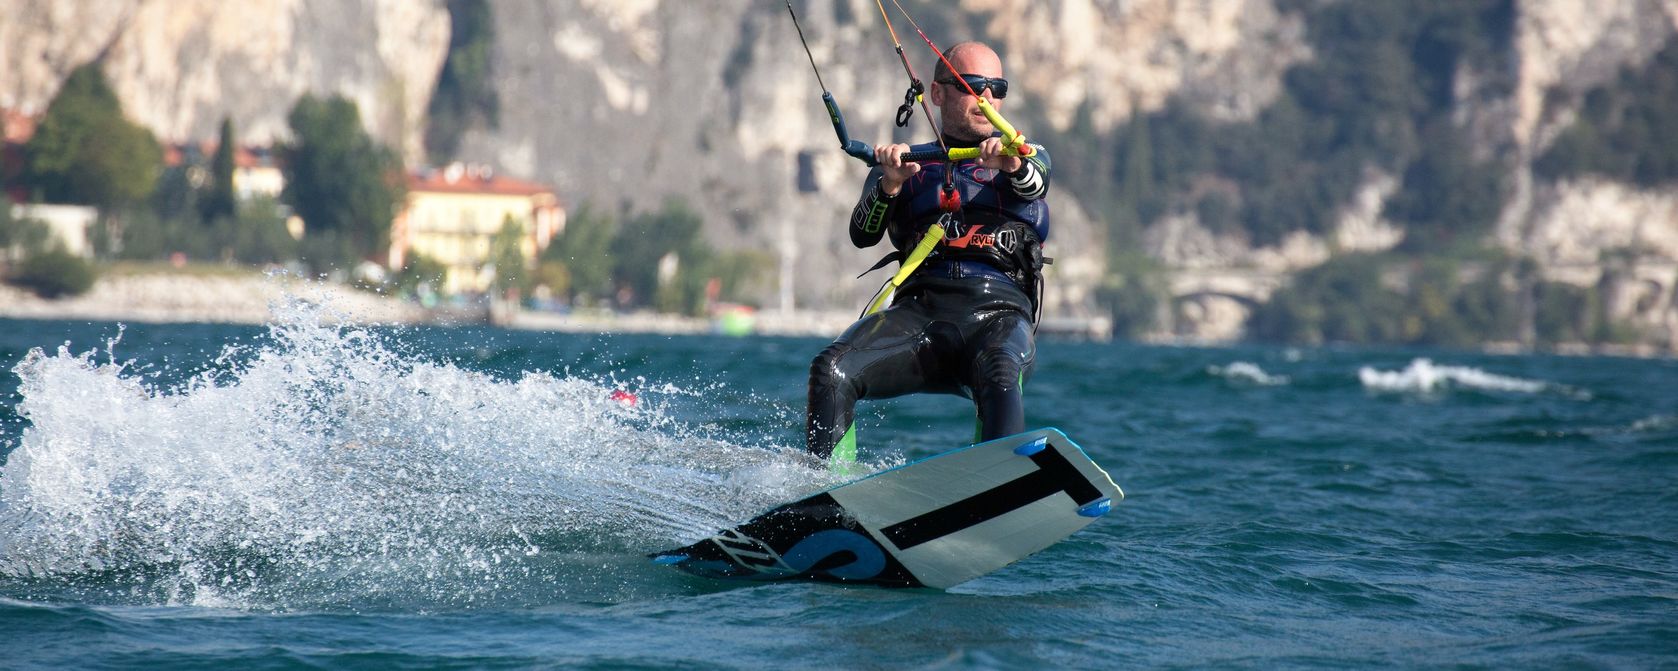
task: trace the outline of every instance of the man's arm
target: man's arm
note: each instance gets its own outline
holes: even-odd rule
[[[870,247],[878,243],[885,233],[886,223],[891,215],[896,198],[882,193],[880,183],[883,176],[882,170],[877,167],[872,169],[864,183],[862,194],[852,213],[849,228],[850,237],[853,245],[859,248]]]
[[[874,150],[877,163],[865,181],[863,194],[852,215],[850,232],[853,244],[861,249],[877,244],[886,230],[886,225],[893,213],[893,203],[898,199],[905,187],[905,183],[922,169],[918,163],[904,163],[901,159],[903,154],[912,149],[908,144],[875,145]]]
[[[1031,156],[1021,156],[1021,169],[1010,173],[1003,173],[1006,178],[1003,183],[1019,198],[1025,200],[1039,200],[1046,196],[1050,181],[1051,160],[1048,152],[1040,145],[1032,144],[1034,151]]]

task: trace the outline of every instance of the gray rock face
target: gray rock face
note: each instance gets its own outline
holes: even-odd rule
[[[81,0],[70,2],[47,0],[13,0],[0,15],[0,74],[0,106],[35,113],[41,112],[70,71],[100,55],[123,29],[131,24],[132,16],[141,4],[139,0]]]
[[[0,105],[36,112],[42,111],[69,70],[98,57],[127,114],[168,142],[213,139],[223,116],[231,116],[244,143],[268,143],[287,134],[286,115],[295,99],[306,93],[343,95],[357,102],[369,131],[415,161],[422,156],[420,141],[428,102],[448,47],[448,13],[435,3],[394,0],[254,0],[232,3],[215,0],[178,0],[144,3],[133,0],[18,0],[19,8],[0,13],[0,72],[17,73],[0,81]]]

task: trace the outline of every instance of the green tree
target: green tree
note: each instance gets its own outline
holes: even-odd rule
[[[200,189],[193,188],[190,167],[183,164],[166,168],[162,171],[146,208],[152,213],[164,219],[177,220],[199,220],[201,216],[200,201],[201,197]]]
[[[523,251],[523,244],[526,234],[524,226],[518,221],[509,216],[504,219],[501,227],[491,240],[489,262],[495,266],[495,275],[491,285],[495,288],[504,291],[509,289],[526,290],[530,282],[530,274]]]
[[[339,96],[324,99],[305,94],[294,106],[287,117],[294,139],[279,150],[285,164],[286,184],[282,198],[305,222],[306,235],[302,250],[308,263],[318,271],[336,267],[346,269],[358,259],[370,257],[387,246],[390,225],[404,194],[400,161],[391,150],[377,143],[363,129],[356,104]]]
[[[108,207],[141,201],[151,193],[161,169],[162,155],[160,146],[148,131],[124,118],[120,103],[96,63],[90,63],[73,70],[48,107],[36,131],[24,149],[26,165],[22,180],[41,198],[50,202],[74,203]]]
[[[442,262],[419,253],[410,253],[403,268],[396,274],[395,282],[398,292],[403,295],[417,295],[421,285],[430,285],[433,292],[442,285],[447,275],[447,268]]]
[[[569,217],[563,231],[553,239],[541,256],[543,263],[558,263],[565,269],[570,291],[578,298],[602,298],[610,293],[614,270],[613,241],[617,223],[610,217],[597,212],[586,203]]]
[[[1163,209],[1157,205],[1160,184],[1155,172],[1150,127],[1148,115],[1138,115],[1130,123],[1119,149],[1120,160],[1119,195],[1121,205],[1135,212],[1144,220],[1152,220]]]
[[[1504,287],[1504,277],[1513,278],[1513,263],[1500,259],[1483,272],[1479,278],[1462,286],[1453,299],[1453,315],[1465,333],[1462,339],[1453,341],[1440,339],[1448,344],[1465,345],[1475,341],[1494,340],[1516,340],[1520,333],[1520,316],[1519,301],[1515,290]]]
[[[749,289],[757,287],[777,265],[776,258],[771,254],[761,250],[748,249],[739,251],[716,253],[709,263],[699,269],[700,278],[704,280],[700,285],[702,292],[690,309],[697,310],[705,307],[703,291],[705,285],[715,278],[719,284],[719,294],[722,300],[740,302],[742,294]]]
[[[1671,42],[1639,69],[1625,68],[1615,80],[1586,94],[1578,120],[1561,134],[1534,164],[1535,171],[1546,178],[1557,179],[1580,174],[1597,174],[1620,180],[1633,181],[1648,187],[1658,187],[1678,179],[1678,101],[1678,42]]]
[[[1462,237],[1481,234],[1491,228],[1502,208],[1504,192],[1501,168],[1494,163],[1475,162],[1469,154],[1466,140],[1442,120],[1427,133],[1431,150],[1410,165],[1404,174],[1404,187],[1385,207],[1385,215],[1404,225],[1408,232],[1403,245],[1411,251],[1435,251]]]
[[[210,164],[210,180],[205,195],[198,200],[203,221],[209,223],[219,219],[233,219],[236,215],[236,198],[234,182],[236,145],[231,118],[224,118],[220,127],[218,146]]]
[[[710,256],[699,237],[702,221],[700,216],[679,200],[670,200],[660,212],[640,214],[626,221],[613,239],[610,250],[614,263],[613,275],[619,286],[627,287],[633,292],[635,301],[642,304],[655,300],[660,287],[659,268],[665,257],[673,255],[679,273],[688,267],[695,267]],[[665,306],[679,306],[680,300],[669,298],[671,289],[666,288]],[[674,282],[673,277],[664,283]]]
[[[1269,302],[1257,307],[1249,321],[1249,331],[1257,338],[1263,340],[1317,344],[1328,342],[1370,343],[1375,342],[1404,342],[1407,314],[1406,297],[1382,284],[1381,277],[1385,266],[1377,258],[1363,254],[1351,254],[1334,258],[1321,265],[1296,274],[1287,286],[1277,291]],[[1410,332],[1419,333],[1420,327],[1410,327]]]
[[[1596,328],[1595,317],[1599,314],[1598,297],[1589,289],[1558,282],[1538,282],[1534,289],[1535,307],[1534,324],[1537,338],[1543,343],[1586,342]]]
[[[1113,271],[1097,290],[1097,300],[1106,306],[1112,318],[1114,331],[1125,338],[1139,338],[1155,328],[1160,307],[1169,299],[1165,281],[1157,262],[1141,253],[1131,251],[1115,256]]]
[[[270,197],[263,196],[253,199],[240,208],[233,218],[219,218],[212,223],[208,236],[222,259],[251,264],[279,263],[297,257],[298,241],[292,237],[286,226],[287,213],[279,203]]]

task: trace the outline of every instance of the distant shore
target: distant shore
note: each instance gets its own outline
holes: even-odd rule
[[[649,312],[618,313],[605,310],[583,310],[561,313],[484,306],[425,308],[411,301],[344,286],[283,275],[267,275],[243,269],[200,266],[185,269],[147,268],[106,272],[86,294],[62,299],[43,299],[26,290],[0,283],[0,318],[145,323],[215,323],[261,325],[275,321],[274,309],[297,299],[327,306],[323,319],[362,324],[488,324],[507,329],[575,333],[628,333],[694,335],[723,332],[719,320]],[[834,338],[853,322],[857,315],[850,311],[800,311],[789,314],[758,310],[749,317],[751,335]],[[1647,343],[1619,344],[1561,343],[1537,349],[1512,342],[1487,342],[1476,348],[1485,353],[1506,355],[1547,354],[1575,356],[1596,355],[1647,358],[1672,358],[1678,353]],[[1160,336],[1140,339],[1147,343],[1170,346],[1226,346],[1234,343]],[[1087,339],[1083,323],[1058,327],[1047,320],[1040,334]]]
[[[410,301],[344,286],[280,275],[270,276],[238,269],[194,267],[174,272],[163,269],[128,270],[104,274],[86,294],[59,299],[43,299],[24,289],[0,284],[0,318],[104,321],[143,323],[215,323],[261,325],[275,320],[274,308],[296,299],[320,303],[330,308],[323,316],[329,320],[368,324],[462,324],[485,323],[511,329],[581,333],[644,333],[685,335],[717,332],[717,320],[647,312],[617,313],[598,309],[559,313],[506,308],[452,307],[426,308]],[[836,337],[855,317],[854,313],[836,312],[796,312],[789,315],[761,312],[750,315],[751,333],[762,335]]]
[[[424,320],[424,309],[401,300],[344,287],[306,281],[299,278],[230,271],[224,272],[197,270],[174,273],[154,272],[108,273],[100,278],[88,292],[77,296],[48,300],[16,287],[0,285],[0,317],[157,323],[206,323],[261,324],[271,321],[274,307],[292,298],[328,303],[346,321],[372,323],[412,323]]]

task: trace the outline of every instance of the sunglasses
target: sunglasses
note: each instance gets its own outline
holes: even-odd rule
[[[964,81],[975,93],[981,92],[988,88],[992,91],[992,96],[997,99],[1005,98],[1008,90],[1008,81],[1002,77],[992,78],[969,74],[962,74],[959,81],[952,78],[936,79],[936,83],[960,87]]]

